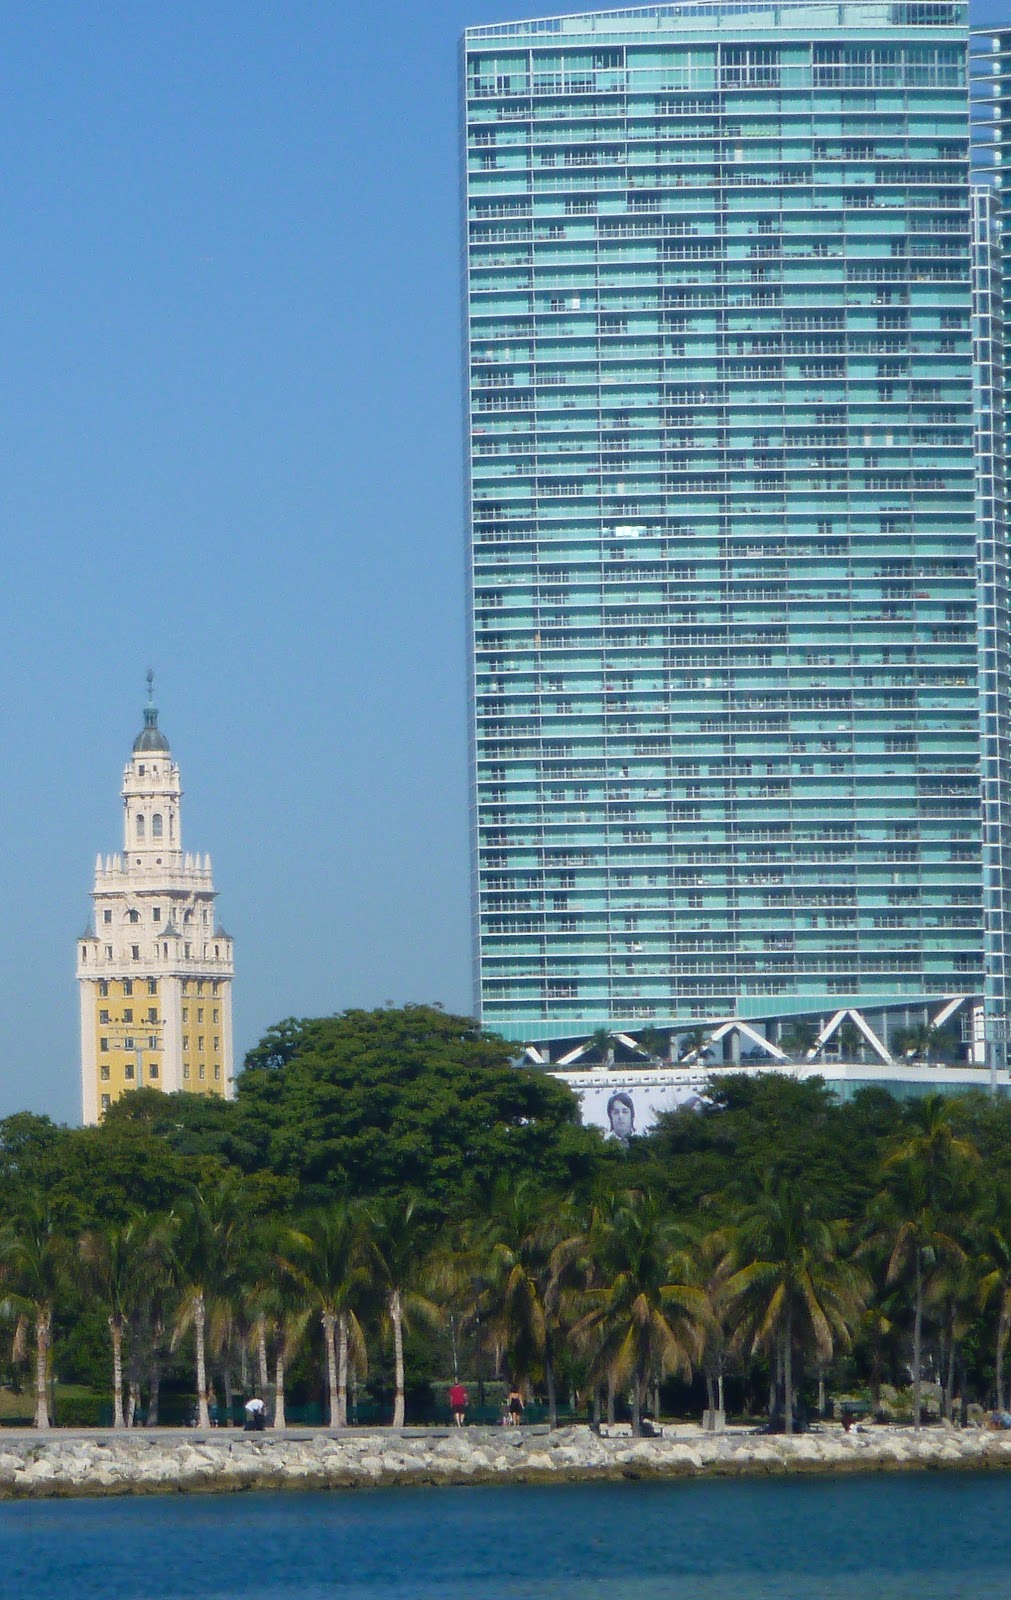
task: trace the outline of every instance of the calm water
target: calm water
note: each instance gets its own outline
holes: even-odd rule
[[[310,1600],[337,1595],[343,1600],[426,1600],[437,1597],[496,1600],[857,1600],[960,1600],[964,1596],[1011,1597],[1011,1478],[1007,1476],[940,1477],[883,1475],[858,1479],[653,1485],[525,1486],[0,1504],[0,1594],[26,1600],[230,1600]]]

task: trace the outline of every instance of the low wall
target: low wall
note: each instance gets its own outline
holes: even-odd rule
[[[600,1438],[584,1426],[556,1430],[476,1428],[447,1432],[416,1430],[353,1430],[337,1435],[320,1432],[244,1434],[240,1432],[74,1433],[0,1435],[0,1498],[53,1497],[416,1484],[605,1479],[928,1469],[993,1469],[1011,1466],[1011,1434],[931,1428],[916,1436],[911,1429],[872,1427],[848,1435],[835,1428],[786,1440],[736,1429],[714,1437],[694,1427],[677,1427],[658,1439]]]

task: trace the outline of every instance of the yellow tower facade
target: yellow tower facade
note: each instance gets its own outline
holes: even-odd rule
[[[217,925],[211,859],[182,849],[180,776],[152,698],[153,677],[148,673],[149,701],[123,779],[124,835],[122,853],[97,858],[93,891],[94,925],[78,942],[77,977],[80,991],[82,1111],[85,1124],[97,1123],[116,1098],[138,1087],[229,1096],[233,1093],[232,1016],[233,940]]]

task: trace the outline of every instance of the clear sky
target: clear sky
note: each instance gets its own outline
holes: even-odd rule
[[[94,854],[120,848],[120,772],[141,721],[146,667],[155,666],[158,706],[184,781],[184,846],[213,854],[222,922],[236,939],[236,1038],[238,1057],[273,1020],[395,1000],[470,1007],[460,391],[457,45],[464,26],[565,8],[464,0],[188,0],[161,6],[126,0],[13,0],[0,19],[0,516],[5,693],[0,699],[0,1012],[5,1020],[0,1115],[25,1107],[76,1121],[79,1111],[75,938],[87,923]]]

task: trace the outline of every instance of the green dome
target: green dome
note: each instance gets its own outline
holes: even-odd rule
[[[149,720],[149,712],[145,709],[145,726],[133,743],[133,753],[151,752],[168,753],[170,749],[169,741],[163,732],[157,727],[156,718],[157,714],[152,707]]]
[[[158,711],[153,702],[153,673],[149,670],[148,679],[149,701],[144,710],[144,727],[133,743],[133,753],[168,753],[170,749],[168,739],[157,726]]]

